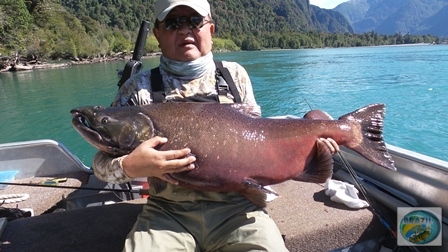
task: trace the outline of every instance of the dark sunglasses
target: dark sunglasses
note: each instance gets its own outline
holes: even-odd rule
[[[185,17],[165,18],[167,19],[160,24],[164,24],[165,28],[170,31],[175,30],[181,28],[184,22],[186,22],[189,27],[192,28],[198,28],[198,29],[202,28],[205,24],[209,23],[213,23],[212,22],[211,20],[204,20],[204,17],[196,16],[194,17]]]

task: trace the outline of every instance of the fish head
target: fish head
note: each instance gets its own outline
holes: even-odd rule
[[[72,123],[77,132],[92,145],[102,151],[112,155],[123,155],[128,154],[144,141],[154,136],[154,127],[150,118],[144,114],[138,111],[138,107],[131,107],[117,108],[97,106],[88,106],[71,109],[72,118]]]

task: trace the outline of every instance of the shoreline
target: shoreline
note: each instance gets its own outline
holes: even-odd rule
[[[84,59],[68,60],[62,63],[54,62],[44,62],[37,60],[24,60],[17,57],[6,57],[0,58],[0,73],[16,72],[23,71],[37,70],[42,69],[53,69],[60,68],[69,67],[73,65],[79,65],[99,63],[103,62],[116,61],[122,60],[125,61],[132,59],[132,54],[117,54],[113,56],[105,57],[94,58],[92,59],[88,58]],[[153,58],[161,55],[160,51],[156,53],[149,53],[143,56],[142,55],[142,59],[149,58]]]
[[[37,70],[42,69],[53,69],[67,67],[74,65],[92,64],[97,63],[113,61],[120,61],[118,60],[129,61],[132,57],[132,53],[117,53],[117,54],[105,57],[89,58],[78,58],[70,60],[60,60],[67,62],[59,63],[57,61],[51,62],[44,62],[37,60],[29,60],[18,57],[20,56],[3,57],[2,58],[0,54],[0,73],[23,71]],[[417,43],[415,44],[384,45],[366,46],[364,47],[390,47],[413,46],[427,46],[438,45],[433,43]],[[161,54],[161,52],[157,52],[155,53],[148,53],[142,56],[142,59],[159,57]],[[285,49],[271,48],[269,49],[262,49],[262,51],[292,50],[301,50],[299,49]],[[323,48],[302,48],[305,49],[327,49],[327,47]],[[349,47],[339,47],[342,48],[351,48]],[[223,51],[213,51],[216,52],[225,52]]]

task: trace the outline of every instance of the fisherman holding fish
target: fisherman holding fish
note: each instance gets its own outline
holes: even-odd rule
[[[128,155],[114,157],[100,151],[94,157],[93,166],[96,176],[105,181],[113,183],[124,183],[140,177],[159,178],[170,183],[165,190],[157,193],[150,184],[151,196],[128,236],[123,251],[287,251],[279,229],[264,209],[253,204],[237,192],[218,192],[198,191],[179,186],[177,181],[167,174],[187,171],[195,169],[195,156],[190,154],[191,150],[187,148],[175,150],[159,151],[158,147],[162,146],[169,140],[161,137],[154,137],[145,141]],[[242,103],[250,105],[253,115],[261,115],[260,107],[256,103],[250,79],[245,69],[236,62],[214,62],[212,51],[212,38],[215,28],[207,0],[158,0],[155,5],[155,13],[156,19],[153,32],[158,41],[162,54],[158,68],[132,76],[120,89],[112,105],[117,107],[145,105],[156,102],[194,102],[201,101],[225,103]],[[322,139],[332,153],[338,152],[338,146],[332,139]]]

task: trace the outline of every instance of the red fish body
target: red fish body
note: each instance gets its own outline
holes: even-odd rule
[[[85,107],[72,110],[74,128],[89,142],[99,149],[113,155],[121,155],[129,153],[143,141],[155,136],[162,136],[168,138],[169,142],[161,146],[160,150],[180,149],[186,147],[190,148],[192,154],[196,156],[196,169],[186,172],[170,174],[184,186],[199,190],[222,191],[238,191],[257,205],[263,205],[263,186],[280,183],[290,179],[314,182],[324,182],[332,175],[332,155],[326,147],[317,142],[317,138],[332,138],[338,143],[356,151],[377,164],[390,169],[395,169],[382,139],[382,125],[384,106],[380,104],[371,105],[344,116],[337,120],[272,119],[250,117],[238,110],[245,110],[248,106],[239,104],[227,105],[208,103],[168,103],[118,108]]]

